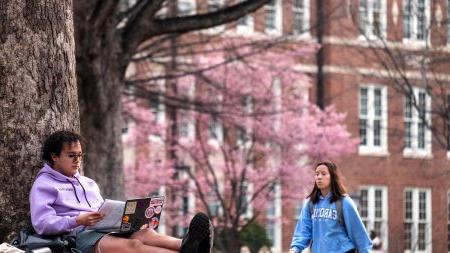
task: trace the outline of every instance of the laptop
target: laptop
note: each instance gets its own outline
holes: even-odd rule
[[[155,197],[150,197],[126,200],[126,202],[106,199],[99,209],[98,212],[106,214],[104,218],[93,226],[88,226],[87,229],[118,234],[125,234],[134,232],[140,230],[143,225],[148,224],[150,229],[151,228],[155,230],[158,228],[164,202],[164,196],[153,196]]]

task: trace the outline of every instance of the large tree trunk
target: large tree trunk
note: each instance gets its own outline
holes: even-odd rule
[[[28,197],[30,188],[35,175],[42,165],[40,157],[40,148],[44,137],[56,129],[79,130],[79,117],[75,71],[72,0],[64,0],[29,1],[21,0],[0,0],[0,7],[0,158],[0,242],[10,239],[12,233],[17,231],[29,221],[29,210]]]
[[[100,28],[89,20],[90,3],[86,3],[82,1],[76,1],[74,5],[75,19],[75,30],[77,69],[77,76],[81,124],[81,133],[88,143],[85,148],[87,155],[84,163],[85,175],[94,179],[99,185],[104,197],[118,199],[123,199],[122,146],[121,137],[123,124],[121,106],[122,84],[125,73],[126,64],[122,64],[124,58],[120,44],[120,37],[116,35],[114,17],[107,18]]]

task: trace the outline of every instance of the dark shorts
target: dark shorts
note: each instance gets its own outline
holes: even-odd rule
[[[104,232],[89,230],[85,229],[87,230],[82,230],[77,233],[76,236],[76,249],[83,253],[94,253],[94,247],[97,242],[103,237],[106,235],[109,235],[117,237],[128,238],[133,233],[124,233],[120,234]]]

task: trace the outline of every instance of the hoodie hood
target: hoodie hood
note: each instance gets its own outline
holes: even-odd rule
[[[68,177],[52,168],[49,164],[45,163],[43,168],[39,171],[36,177],[36,178],[42,175],[43,174],[47,174],[51,176],[54,179],[58,181],[64,181],[64,182],[68,180],[73,181],[78,181],[75,179],[79,179],[80,177],[80,175],[78,171],[74,176],[75,177]]]

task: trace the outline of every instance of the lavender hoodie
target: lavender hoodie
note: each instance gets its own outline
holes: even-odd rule
[[[69,232],[79,226],[76,222],[76,217],[81,213],[97,211],[103,200],[98,187],[95,181],[89,178],[82,176],[78,173],[73,177],[68,177],[53,169],[46,163],[43,168],[38,173],[36,179],[33,184],[30,194],[30,205],[32,225],[38,234],[45,235],[59,234]]]

